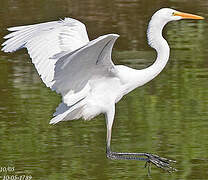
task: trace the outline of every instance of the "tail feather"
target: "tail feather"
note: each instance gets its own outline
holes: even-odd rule
[[[55,113],[54,114],[55,117],[51,119],[49,124],[55,124],[61,121],[65,121],[70,120],[77,119],[81,118],[82,114],[81,112],[85,102],[83,101],[84,100],[80,101],[76,103],[72,106],[67,106],[66,104],[62,103],[60,103],[60,104],[57,108]]]
[[[56,107],[56,112],[52,115],[55,116],[56,116],[63,113],[69,109],[70,107],[66,105],[66,104],[62,102],[62,104],[61,102],[57,108]]]
[[[49,124],[55,124],[63,120],[69,112],[68,111],[70,110],[63,112],[65,113],[60,114],[55,117],[51,119]]]

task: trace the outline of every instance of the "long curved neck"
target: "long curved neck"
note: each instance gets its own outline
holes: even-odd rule
[[[127,93],[138,87],[143,85],[155,78],[159,73],[163,70],[167,63],[169,58],[170,50],[169,46],[166,40],[163,38],[162,33],[163,28],[167,22],[161,21],[163,20],[158,19],[153,16],[149,24],[147,34],[148,42],[151,47],[155,49],[157,53],[157,57],[154,63],[150,66],[144,69],[140,70],[131,69],[128,74],[128,76],[126,73],[125,78],[127,75],[128,82],[127,84],[125,93]]]
[[[162,22],[159,20],[155,18],[152,18],[149,24],[148,30],[147,33],[148,42],[151,47],[155,49],[157,53],[157,57],[155,61],[152,65],[147,68],[142,70],[137,70],[143,73],[141,74],[144,74],[144,80],[143,78],[144,84],[150,81],[154,78],[163,70],[167,63],[169,58],[170,50],[169,46],[166,40],[163,38],[162,33],[163,27],[164,27],[166,23]]]

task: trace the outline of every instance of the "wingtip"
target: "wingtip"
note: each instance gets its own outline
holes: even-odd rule
[[[108,34],[110,35],[117,38],[121,35],[118,34]]]
[[[116,39],[121,35],[115,34],[108,34],[101,36],[101,37],[105,39],[105,38],[109,38],[117,40]]]
[[[10,27],[6,29],[9,31],[16,31],[16,27]]]
[[[118,34],[113,34],[114,36],[119,37],[121,36]]]
[[[15,52],[13,50],[9,50],[6,46],[7,45],[1,44],[2,47],[1,50],[2,51],[6,53],[10,53]]]
[[[1,52],[2,51],[6,53],[10,52],[9,51],[5,49],[5,46],[1,44],[1,46],[4,46],[1,48]]]

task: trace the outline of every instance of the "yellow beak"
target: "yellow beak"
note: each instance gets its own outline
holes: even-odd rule
[[[180,12],[177,11],[176,13],[175,11],[173,15],[175,16],[179,16],[183,18],[184,19],[204,19],[204,17],[192,14]]]

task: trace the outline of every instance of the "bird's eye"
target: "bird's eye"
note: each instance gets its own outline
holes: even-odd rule
[[[175,12],[173,12],[172,15],[175,16]]]

